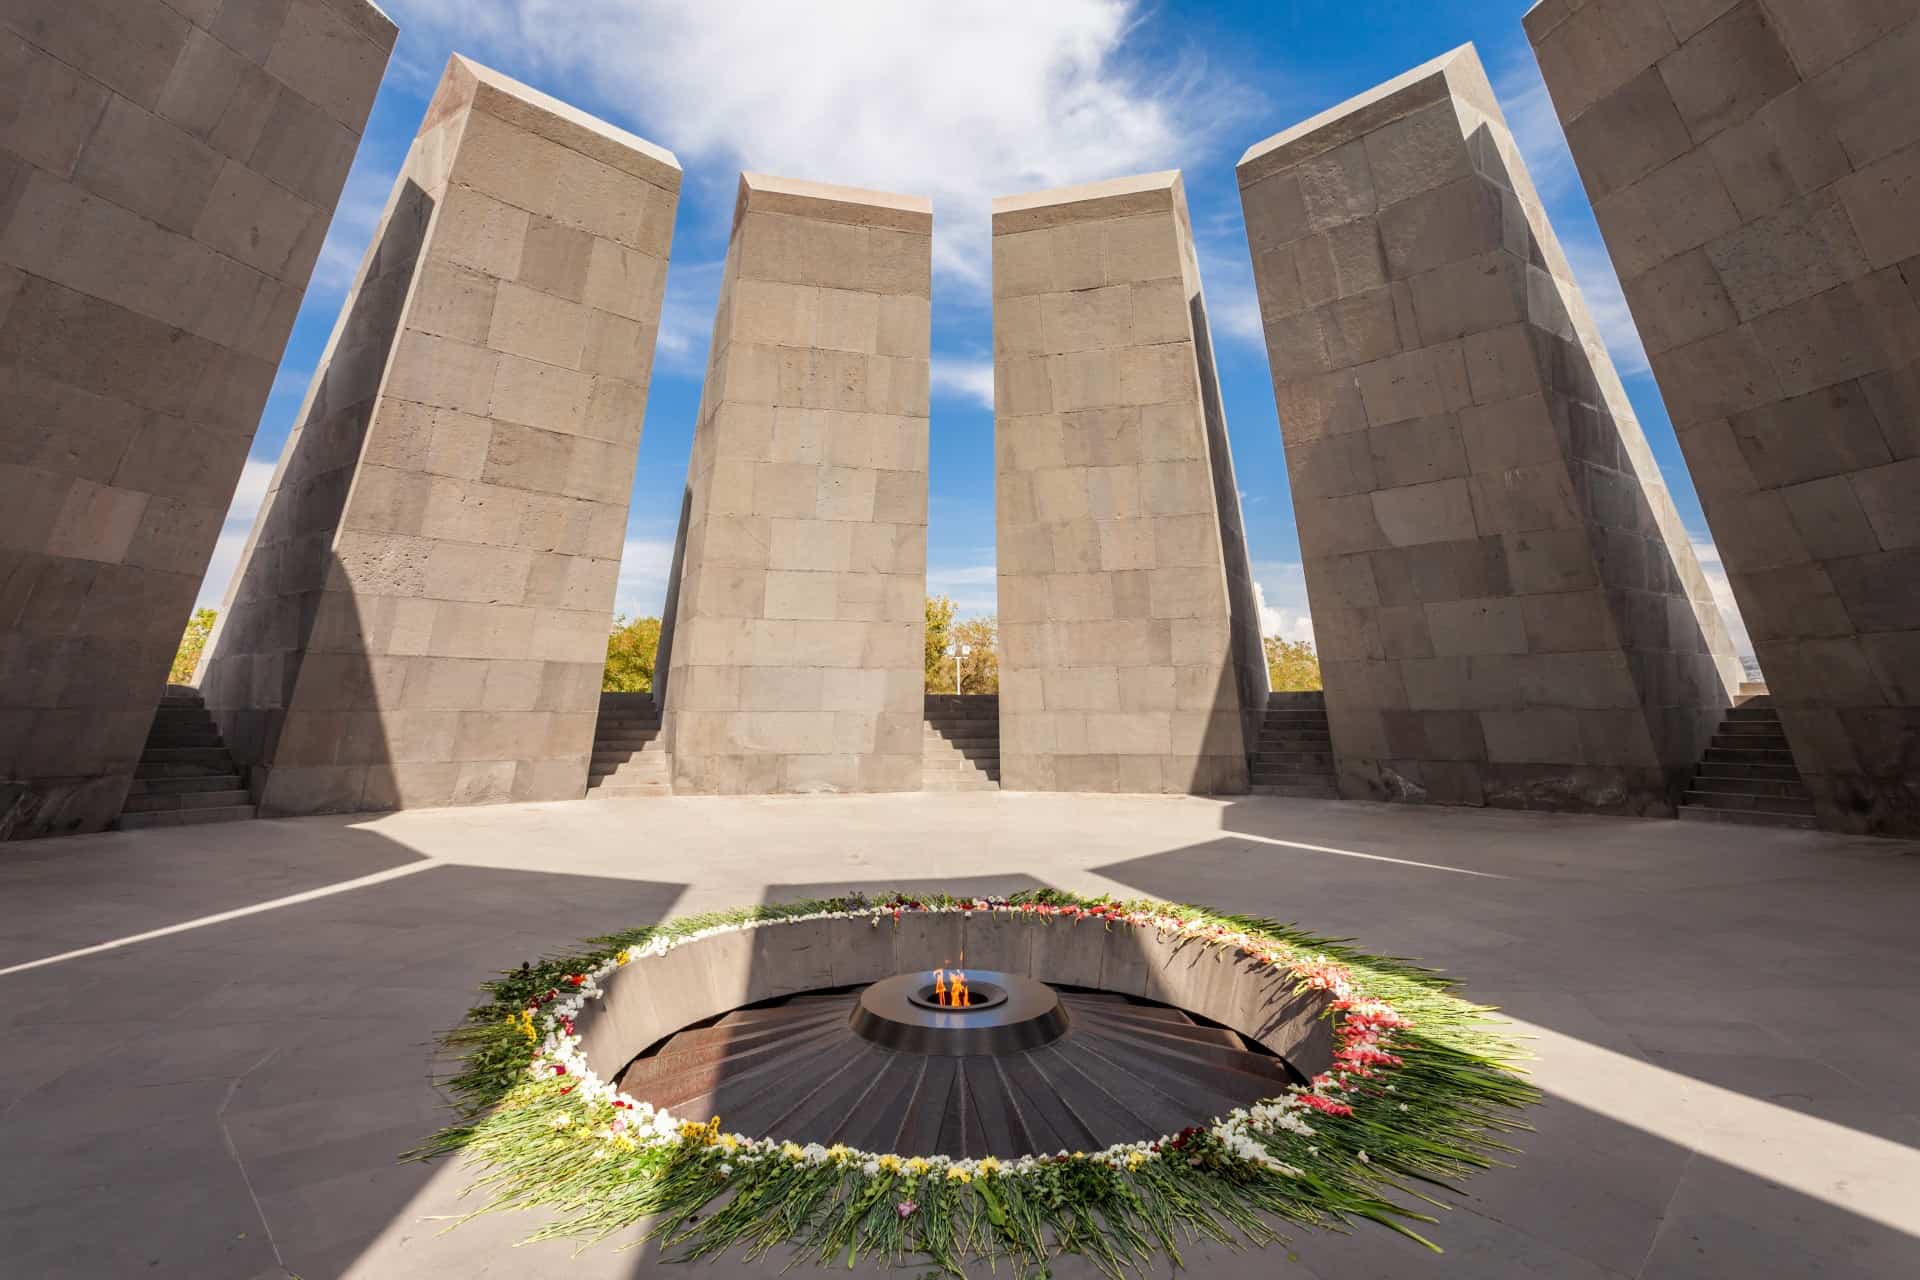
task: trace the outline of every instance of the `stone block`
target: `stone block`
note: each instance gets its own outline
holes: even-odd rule
[[[1703,651],[1732,674],[1731,645],[1713,608],[1678,584],[1700,580],[1688,543],[1472,49],[1461,49],[1253,148],[1239,169],[1310,595],[1320,636],[1335,758],[1350,795],[1438,803],[1539,803],[1537,791],[1514,790],[1489,766],[1610,771],[1624,813],[1666,806],[1667,785],[1633,757],[1584,755],[1581,715],[1594,704],[1681,739],[1662,759],[1693,759],[1727,690],[1680,679]],[[1657,70],[1633,66],[1577,6],[1557,24],[1558,57],[1607,99],[1584,171],[1624,207],[1678,178],[1664,172],[1693,149],[1681,108]],[[1378,244],[1377,270],[1353,274],[1329,263],[1335,230],[1315,240],[1314,209],[1335,220],[1339,244]],[[1301,318],[1376,314],[1398,347],[1390,353]],[[1637,41],[1670,53],[1672,31],[1655,3],[1605,6],[1633,23]],[[1666,350],[1719,332],[1691,303],[1671,305]],[[1629,626],[1641,596],[1660,600],[1659,627]],[[1649,546],[1678,568],[1650,592]],[[1647,295],[1666,295],[1681,285],[1649,272]],[[1617,665],[1569,666],[1562,659],[1604,656]],[[1694,255],[1694,274],[1714,274],[1705,248]],[[1287,195],[1297,187],[1305,214],[1297,217]]]
[[[597,671],[616,586],[617,550],[601,546],[598,527],[622,534],[638,424],[595,432],[591,411],[601,384],[626,387],[644,404],[644,362],[610,362],[597,375],[583,369],[602,265],[628,279],[638,225],[603,210],[535,221],[512,159],[592,195],[625,156],[651,180],[632,179],[670,205],[679,183],[662,152],[457,56],[449,65],[316,382],[383,388],[371,414],[336,416],[328,392],[312,397],[264,503],[206,664],[209,707],[223,725],[244,726],[269,697],[286,711],[288,731],[236,748],[280,813],[571,798],[582,795],[597,706]],[[283,57],[329,85],[358,74],[358,63],[326,53],[342,36],[324,24],[302,29]],[[276,692],[225,675],[266,666],[284,673]],[[594,252],[604,229],[629,236],[613,256]],[[360,769],[357,793],[350,774],[313,772],[320,762]],[[657,297],[638,327],[657,329]],[[290,626],[269,625],[269,618],[313,619]]]
[[[914,198],[746,174],[742,176],[734,237],[689,478],[689,522],[676,592],[665,729],[677,791],[741,793],[918,789],[921,748],[920,683],[892,677],[920,666],[915,636],[924,593],[931,206]],[[723,696],[727,719],[707,714]]]
[[[31,749],[0,764],[20,798],[5,834],[17,838],[98,828],[115,815],[226,508],[396,32],[371,6],[348,0],[323,7],[347,28],[335,54],[361,67],[359,78],[336,82],[327,153],[287,182],[283,99],[297,92],[266,43],[222,43],[210,6],[89,0],[59,5],[30,0],[11,7],[0,34],[0,358],[10,423],[0,432],[8,513],[0,530],[18,580],[39,583],[11,635],[29,653],[57,645],[59,659],[7,665],[0,677],[0,718],[30,711]],[[314,780],[316,794],[356,792],[361,775]],[[117,641],[96,641],[108,617]]]
[[[1236,651],[1258,650],[1244,556],[1223,578],[1222,524],[1238,536],[1239,512],[1220,510],[1221,493],[1234,494],[1217,407],[1206,338],[1192,330],[1198,289],[1178,175],[1169,173],[1004,199],[995,208],[996,331],[997,440],[1002,612],[1007,621],[1002,659],[1005,786],[1020,789],[1185,791],[1245,788],[1244,749],[1237,728],[1241,696],[1229,670]],[[1182,665],[1213,673],[1205,689],[1186,681],[1194,712],[1227,707],[1234,732],[1200,733],[1205,742],[1182,749],[1174,743],[1181,706]],[[1369,344],[1378,328],[1358,308],[1326,319],[1340,340]],[[1215,753],[1243,762],[1238,772],[1212,766]]]
[[[1912,835],[1914,810],[1903,782],[1865,766],[1861,745],[1887,724],[1911,746],[1911,680],[1831,680],[1832,672],[1869,670],[1864,648],[1908,633],[1900,591],[1864,589],[1866,570],[1905,545],[1888,497],[1906,478],[1897,461],[1912,456],[1911,413],[1881,410],[1920,346],[1920,316],[1909,280],[1889,273],[1920,249],[1911,214],[1920,101],[1911,76],[1920,36],[1911,5],[1873,1],[1827,5],[1747,1],[1691,7],[1672,27],[1674,48],[1634,45],[1638,90],[1598,83],[1573,61],[1565,30],[1579,24],[1592,41],[1617,45],[1628,21],[1616,8],[1593,4],[1556,27],[1529,25],[1550,91],[1591,194],[1674,421],[1775,699],[1796,712],[1786,719],[1789,741],[1826,826]],[[1595,184],[1623,143],[1608,135],[1607,120],[1651,118],[1628,103],[1657,74],[1688,133],[1664,165],[1616,191]],[[1806,644],[1822,645],[1819,662],[1808,661]],[[1912,652],[1895,640],[1887,653]]]

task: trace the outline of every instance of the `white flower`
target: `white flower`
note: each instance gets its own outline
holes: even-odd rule
[[[730,1175],[733,1170],[733,1166],[727,1162],[722,1162],[717,1167],[720,1175],[724,1177]]]

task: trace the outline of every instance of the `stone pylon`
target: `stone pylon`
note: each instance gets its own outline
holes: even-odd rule
[[[1238,171],[1344,796],[1669,815],[1739,676],[1728,636],[1676,511],[1472,48],[1460,49],[1249,149]]]
[[[0,8],[0,510],[0,839],[100,829],[119,812],[397,33],[366,0],[283,0],[282,4],[170,4],[157,0],[16,0]]]
[[[1747,0],[1660,6],[1547,2],[1525,15],[1526,28],[1652,362],[1712,532],[1798,766],[1824,825],[1851,831],[1920,835],[1920,306],[1920,6],[1909,0]]]
[[[1235,793],[1248,789],[1248,743],[1267,696],[1266,668],[1192,235],[1179,173],[1166,172],[995,200],[993,235],[1002,787],[1014,790]]]
[[[749,174],[741,179],[690,468],[675,587],[664,725],[675,792],[732,794],[917,790],[921,782],[932,210],[925,199]]]
[[[681,174],[670,153],[456,55],[438,87],[283,453],[203,665],[202,690],[237,759],[250,770],[263,815],[579,797],[583,794]]]

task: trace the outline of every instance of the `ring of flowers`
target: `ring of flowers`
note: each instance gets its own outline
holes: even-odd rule
[[[525,966],[488,985],[494,997],[445,1039],[465,1061],[450,1083],[463,1117],[415,1154],[464,1150],[484,1167],[489,1209],[547,1206],[561,1216],[533,1236],[600,1238],[652,1217],[648,1232],[697,1256],[743,1244],[750,1257],[783,1242],[813,1249],[819,1260],[919,1256],[954,1272],[967,1256],[1008,1257],[1020,1266],[1072,1251],[1115,1273],[1163,1253],[1178,1265],[1178,1235],[1279,1240],[1268,1218],[1332,1226],[1369,1218],[1433,1247],[1408,1224],[1435,1220],[1386,1197],[1408,1177],[1444,1183],[1510,1150],[1493,1135],[1526,1126],[1512,1113],[1536,1097],[1514,1074],[1515,1051],[1488,1026],[1487,1010],[1454,997],[1450,982],[1406,962],[1373,957],[1285,925],[1153,901],[1119,902],[1045,890],[1002,898],[886,895],[779,904],[680,920],[602,939],[588,953]],[[1282,974],[1300,991],[1325,992],[1335,1042],[1332,1067],[1281,1094],[1178,1133],[1098,1151],[972,1159],[879,1152],[723,1132],[720,1116],[699,1124],[623,1094],[588,1065],[575,1020],[625,965],[724,933],[822,920],[883,920],[921,912],[1005,912],[1010,919],[1095,921],[1231,951]],[[1110,1228],[1089,1234],[1090,1213]]]

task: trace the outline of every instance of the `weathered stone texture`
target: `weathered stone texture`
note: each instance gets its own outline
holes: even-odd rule
[[[118,814],[397,31],[365,0],[169,4],[154,0],[13,0],[0,14],[0,509],[0,838],[98,829]]]
[[[1903,835],[1920,831],[1920,427],[1920,4],[1912,0],[1748,0],[1680,5],[1649,0],[1547,0],[1527,15],[1525,24],[1651,358],[1720,552],[1797,761],[1826,826]]]
[[[457,56],[437,90],[277,469],[205,660],[201,686],[236,758],[250,769],[263,814],[290,814],[579,797],[583,792],[681,174],[671,154]]]
[[[1248,789],[1247,744],[1268,692],[1257,617],[1191,230],[1179,174],[1169,172],[997,200],[994,211],[994,272],[998,566],[1001,636],[1001,783],[1010,790],[1241,793]]]
[[[664,727],[676,792],[731,794],[917,790],[921,783],[932,212],[924,199],[743,174],[690,466],[675,585]]]
[[[1240,182],[1344,796],[1669,814],[1739,675],[1728,636],[1671,500],[1472,48],[1464,48],[1252,148],[1239,166]]]

